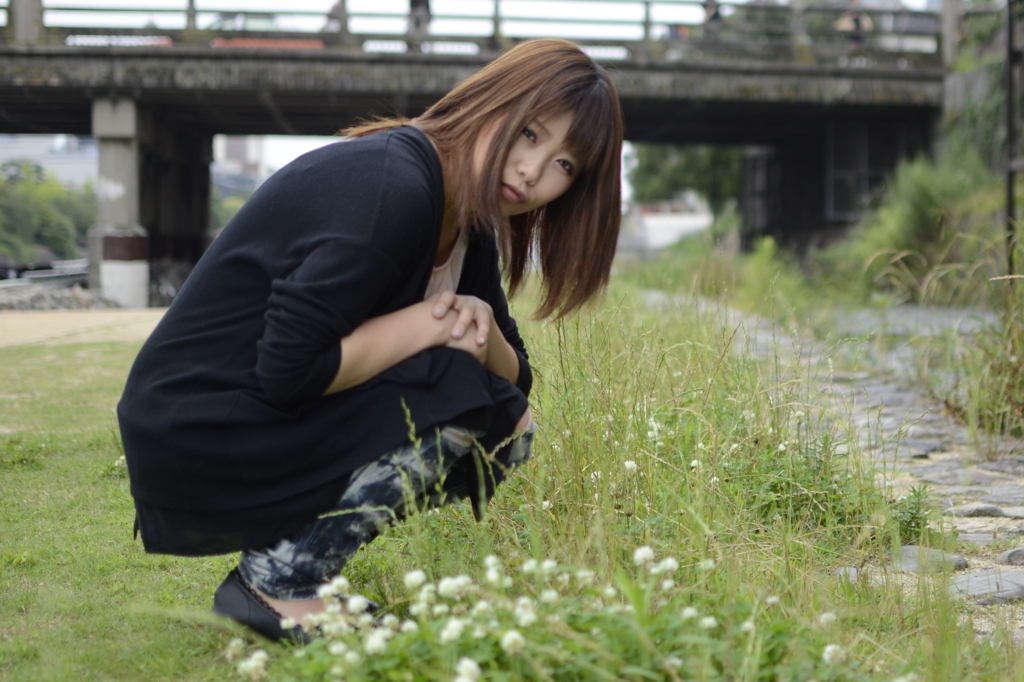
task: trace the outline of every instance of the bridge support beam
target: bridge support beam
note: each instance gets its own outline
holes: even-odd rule
[[[42,9],[42,0],[10,0],[8,7],[8,18],[7,22],[8,40],[16,44],[34,44],[39,42],[41,37],[43,20]]]
[[[99,146],[99,177],[97,183],[97,226],[90,231],[90,286],[126,307],[167,306],[182,285],[208,244],[210,165],[212,158],[212,135],[185,131],[140,108],[134,101],[100,99],[93,103],[93,132]]]

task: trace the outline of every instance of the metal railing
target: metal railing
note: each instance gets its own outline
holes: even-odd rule
[[[786,4],[760,0],[745,3],[704,0],[480,0],[456,2],[435,0],[431,17],[410,13],[405,2],[393,11],[368,8],[365,0],[348,0],[319,11],[282,8],[256,12],[215,5],[215,0],[166,0],[161,5],[135,6],[111,0],[0,0],[0,16],[8,25],[8,13],[38,12],[39,24],[35,40],[20,40],[11,24],[6,31],[8,42],[104,46],[311,49],[386,52],[486,54],[526,38],[556,35],[577,40],[596,57],[607,59],[691,59],[733,57],[792,61],[808,63],[825,61],[853,66],[868,66],[883,62],[904,66],[935,63],[941,50],[942,22],[938,12],[910,10],[891,0],[884,5],[793,0]],[[968,12],[998,11],[998,7],[972,5]]]

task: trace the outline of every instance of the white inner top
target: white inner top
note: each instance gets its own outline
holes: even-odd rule
[[[464,261],[468,246],[468,230],[463,229],[460,233],[449,259],[442,265],[434,267],[430,280],[426,289],[425,298],[437,293],[448,291],[456,291],[460,280]]]

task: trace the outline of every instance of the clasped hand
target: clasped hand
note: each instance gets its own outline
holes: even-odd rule
[[[447,347],[462,350],[471,354],[481,363],[486,364],[488,354],[490,333],[494,323],[493,311],[490,305],[477,297],[465,295],[458,295],[451,291],[446,291],[426,298],[432,305],[432,313],[435,319],[441,320],[452,315],[455,319],[448,336],[443,345]]]

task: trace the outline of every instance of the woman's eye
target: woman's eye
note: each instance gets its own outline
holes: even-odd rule
[[[559,159],[558,162],[561,165],[568,175],[574,176],[576,172],[575,166],[569,161],[563,159]]]
[[[530,140],[536,142],[537,138],[536,134],[532,129],[528,127],[524,127],[522,134]]]

